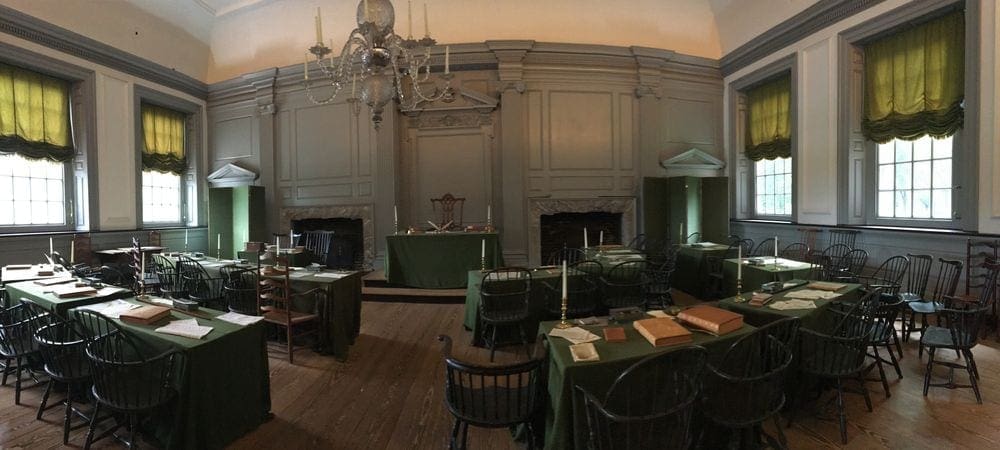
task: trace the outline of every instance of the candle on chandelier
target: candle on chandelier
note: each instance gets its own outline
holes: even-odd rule
[[[450,72],[450,46],[446,46],[445,51],[445,74],[449,74]]]
[[[408,0],[408,38],[412,40],[412,0]]]
[[[317,12],[315,17],[316,39],[317,45],[322,45],[322,29],[321,18],[320,7],[317,7]]]
[[[308,53],[306,53],[306,56],[304,60],[303,68],[304,76],[304,80],[308,80],[309,79],[308,60]]]
[[[425,37],[429,37],[428,16],[426,3],[425,2],[423,6],[424,12],[424,17],[425,33]]]

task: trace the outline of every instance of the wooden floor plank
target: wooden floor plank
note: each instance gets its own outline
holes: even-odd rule
[[[296,365],[288,365],[284,354],[273,352],[270,361],[274,418],[232,444],[235,449],[289,448],[370,449],[436,449],[445,447],[453,422],[443,402],[443,368],[437,334],[448,334],[454,338],[456,356],[467,360],[487,361],[488,351],[469,346],[470,334],[462,328],[463,304],[401,303],[380,301],[363,303],[362,332],[346,363],[305,350],[296,351]],[[974,350],[981,371],[984,405],[977,405],[970,390],[933,388],[926,399],[921,392],[926,356],[919,361],[914,341],[904,344],[903,379],[898,381],[890,369],[892,397],[885,400],[879,383],[868,383],[874,403],[874,413],[868,413],[859,395],[846,395],[850,443],[841,447],[837,423],[803,414],[786,433],[792,449],[877,449],[1000,448],[1000,347],[992,337]],[[13,406],[13,387],[0,387],[0,448],[61,448],[61,429],[58,411],[50,411],[43,422],[34,420],[34,413],[42,392],[38,388],[23,394],[23,406]],[[519,449],[506,430],[470,429],[470,449]],[[517,346],[498,350],[497,363],[511,362],[525,357],[523,350]],[[82,446],[84,429],[71,433],[71,446]],[[114,442],[103,442],[96,448],[119,448]],[[945,377],[947,370],[935,369],[935,375]]]

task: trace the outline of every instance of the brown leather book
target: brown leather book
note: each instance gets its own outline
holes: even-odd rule
[[[162,306],[147,305],[121,313],[119,317],[123,322],[145,325],[153,324],[165,318],[170,315],[170,309]]]
[[[624,328],[620,327],[607,327],[603,329],[603,331],[605,340],[610,343],[622,342],[626,342],[626,337],[625,333]]]
[[[97,290],[90,286],[84,286],[80,287],[73,285],[61,285],[57,286],[54,286],[52,292],[59,298],[68,298],[88,296],[97,294]]]
[[[741,314],[711,306],[697,306],[684,310],[677,315],[679,319],[691,325],[717,335],[724,335],[739,329],[743,326],[743,317]]]
[[[808,288],[826,291],[835,292],[847,286],[846,284],[840,283],[826,282],[816,281],[808,284],[807,288]]]
[[[633,327],[655,347],[666,346],[690,342],[693,340],[691,332],[670,318],[651,318],[638,320],[633,322]]]

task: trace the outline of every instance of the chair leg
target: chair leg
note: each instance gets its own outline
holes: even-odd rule
[[[92,443],[93,438],[97,423],[100,416],[100,403],[95,400],[95,406],[93,410],[88,429],[85,439],[84,450],[89,450]]]
[[[462,424],[462,438],[460,450],[466,450],[467,448],[468,423],[464,422]]]
[[[886,344],[886,348],[888,353],[890,357],[891,362],[897,374],[898,379],[902,379],[903,377],[901,372],[901,368],[898,360],[891,348],[891,344]],[[902,354],[900,353],[900,359],[902,358]]]
[[[128,448],[131,449],[137,447],[136,436],[136,414],[129,414],[127,419],[128,423],[129,433],[129,439]]]
[[[17,370],[15,374],[16,377],[15,382],[15,405],[20,405],[21,389],[22,382],[21,381],[24,360],[24,356],[16,358],[17,362]]]
[[[449,450],[455,450],[457,446],[458,435],[459,433],[461,422],[460,420],[456,418],[454,424],[451,435],[451,438],[449,444]]]
[[[498,327],[494,324],[492,327],[492,336],[490,344],[489,342],[490,352],[490,362],[494,361],[495,352],[497,339],[497,331]]]
[[[880,379],[884,392],[885,398],[887,399],[891,397],[886,375],[884,369],[881,356],[878,350],[878,345],[872,345],[872,347],[874,354],[875,363],[877,367],[879,373]],[[891,355],[891,349],[890,352]]]
[[[962,350],[966,358],[966,369],[969,375],[970,383],[976,397],[978,404],[982,404],[982,397],[979,389],[978,382],[978,376],[974,373],[974,369],[973,356],[970,350]]]
[[[859,382],[861,392],[864,398],[867,409],[869,412],[873,412],[873,406],[871,400],[870,395],[864,380],[864,374],[859,372],[857,375],[857,378]]]
[[[68,438],[71,426],[72,402],[74,393],[73,390],[73,383],[67,383],[66,398],[65,402],[64,417],[63,444],[68,445]]]
[[[528,431],[528,441],[527,446],[528,450],[534,450],[535,446],[535,435],[533,427],[529,419],[529,421],[525,423],[526,427]]]
[[[930,384],[930,379],[934,361],[934,355],[936,348],[931,346],[928,350],[929,359],[926,368],[924,381],[923,396],[927,396]]]
[[[780,423],[779,416],[778,414],[774,414],[773,419],[774,425],[778,435],[778,442],[780,445],[780,449],[784,450],[788,448],[787,444],[787,440]]]
[[[50,379],[48,383],[46,384],[46,388],[40,403],[36,416],[36,420],[41,420],[43,412],[46,408],[46,405],[52,389],[52,385],[56,382]]]
[[[0,382],[0,385],[5,386],[7,385],[8,376],[10,372],[11,359],[5,358],[3,365],[3,369],[2,382]]]
[[[900,339],[898,333],[897,334],[895,330],[893,330],[892,336],[894,344],[895,344],[896,350],[899,356],[898,359],[903,359],[903,352],[901,348],[901,346]],[[898,366],[897,369],[898,371]],[[900,377],[901,379],[901,374]]]
[[[836,380],[837,397],[836,401],[838,410],[840,435],[842,443],[846,445],[848,441],[847,437],[846,422],[846,416],[844,406],[843,395],[842,380],[838,377]]]

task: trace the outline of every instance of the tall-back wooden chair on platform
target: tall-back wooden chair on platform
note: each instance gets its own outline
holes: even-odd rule
[[[701,373],[707,359],[705,348],[697,346],[690,346],[649,356],[632,365],[621,374],[603,396],[598,392],[592,392],[586,385],[584,379],[574,386],[574,390],[579,393],[584,402],[589,434],[577,433],[578,438],[588,437],[588,448],[597,450],[616,449],[687,449],[692,441],[690,429],[696,400],[700,391]]]
[[[284,267],[274,278],[262,275],[257,283],[259,307],[263,313],[264,321],[282,328],[285,332],[287,354],[289,363],[293,365],[294,345],[294,338],[318,333],[319,329],[317,325],[319,316],[317,309],[318,305],[313,303],[311,312],[304,312],[293,309],[293,302],[295,295],[292,290],[289,272],[289,260],[284,257],[277,257],[277,265]],[[300,295],[312,295],[320,289],[314,289]]]
[[[526,362],[504,365],[479,365],[455,359],[451,354],[452,342],[450,336],[440,335],[438,340],[443,343],[442,352],[445,362],[445,395],[447,408],[455,418],[448,449],[465,449],[469,426],[492,428],[506,428],[517,425],[524,425],[528,431],[528,448],[533,450],[536,438],[533,426],[534,415],[543,403],[545,381],[542,371],[548,359],[545,347]]]
[[[483,328],[483,335],[490,350],[490,361],[493,362],[500,329],[517,329],[522,343],[527,350],[529,342],[525,328],[525,323],[530,316],[529,304],[531,293],[531,273],[526,268],[496,268],[486,273],[482,280],[480,292],[480,317]]]
[[[432,205],[432,209],[440,214],[440,222],[436,225],[448,228],[461,228],[463,225],[463,214],[465,197],[456,197],[450,193],[446,193],[440,198],[434,198],[430,199]],[[451,224],[449,227],[449,221]]]

